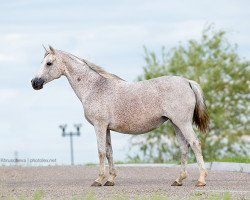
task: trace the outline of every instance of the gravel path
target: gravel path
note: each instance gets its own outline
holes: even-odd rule
[[[42,190],[45,194],[45,199],[69,199],[73,197],[82,197],[88,194],[93,194],[99,199],[107,199],[112,196],[119,195],[124,195],[133,199],[133,197],[142,195],[149,196],[153,194],[161,194],[166,195],[172,199],[183,199],[200,195],[201,198],[205,198],[209,194],[223,193],[229,191],[234,199],[250,199],[250,173],[234,172],[210,171],[207,180],[207,186],[203,188],[197,188],[194,186],[198,177],[198,169],[188,168],[189,176],[182,187],[174,187],[170,186],[179,173],[179,167],[163,168],[165,167],[117,167],[118,175],[116,181],[116,185],[112,187],[103,186],[98,188],[90,187],[91,184],[97,176],[98,172],[98,168],[94,166],[49,166],[47,167],[0,167],[0,198],[5,199],[12,197],[26,196],[29,197],[33,196],[36,191]]]

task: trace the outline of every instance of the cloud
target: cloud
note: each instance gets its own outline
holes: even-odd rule
[[[0,61],[1,63],[13,61],[16,59],[12,56],[7,54],[1,53],[0,56]]]
[[[8,102],[12,99],[14,99],[18,96],[19,92],[18,90],[12,89],[0,89],[0,95],[1,97],[0,102],[1,104],[6,103],[10,103]]]

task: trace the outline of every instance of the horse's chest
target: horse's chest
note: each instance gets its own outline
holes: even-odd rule
[[[99,123],[97,124],[104,123],[102,124],[108,123],[109,119],[109,115],[107,107],[105,103],[101,103],[102,101],[100,102],[96,100],[94,101],[90,101],[85,104],[84,109],[85,119],[86,117],[87,121],[93,125]]]

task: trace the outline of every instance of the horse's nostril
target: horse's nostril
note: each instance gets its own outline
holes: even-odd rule
[[[38,90],[43,88],[43,85],[45,81],[41,78],[35,78],[31,80],[31,84],[34,89]]]
[[[37,84],[36,83],[35,79],[32,79],[31,82],[32,87],[35,88],[33,87]]]

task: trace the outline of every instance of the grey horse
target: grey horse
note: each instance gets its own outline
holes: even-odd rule
[[[181,154],[181,172],[177,179],[173,182],[172,186],[181,186],[183,181],[187,176],[186,167],[188,156],[188,148],[191,147],[195,155],[199,168],[200,174],[196,186],[206,186],[205,178],[207,175],[207,171],[205,167],[201,149],[201,145],[193,129],[192,124],[194,122],[201,132],[208,132],[209,117],[206,108],[201,88],[196,82],[177,76],[165,76],[149,80],[137,82],[127,82],[115,75],[107,72],[105,70],[86,60],[60,50],[57,50],[49,46],[49,50],[45,48],[45,55],[39,71],[35,77],[31,82],[34,89],[37,90],[42,89],[44,84],[65,75],[73,89],[83,106],[85,117],[94,127],[97,139],[98,152],[99,156],[99,177],[93,182],[92,186],[101,186],[105,178],[105,157],[107,158],[109,166],[109,176],[103,186],[113,186],[117,173],[113,163],[113,155],[111,141],[110,130],[128,134],[142,134],[150,131],[158,127],[168,120],[172,123],[175,129],[177,140],[180,146]]]

